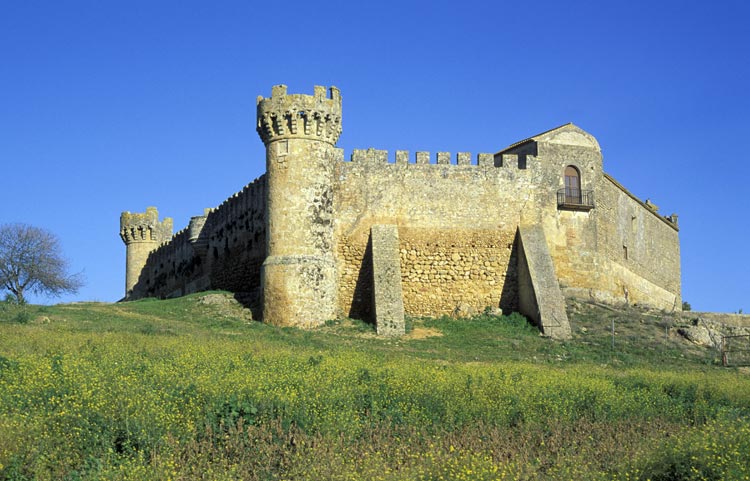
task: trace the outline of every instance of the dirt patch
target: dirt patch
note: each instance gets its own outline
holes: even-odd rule
[[[418,327],[414,327],[411,332],[402,337],[404,339],[415,340],[428,338],[433,337],[442,337],[443,333],[436,329],[432,328]]]

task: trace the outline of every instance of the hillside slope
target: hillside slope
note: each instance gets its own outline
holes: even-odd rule
[[[677,334],[678,327],[690,320],[639,310],[620,311],[579,302],[568,305],[575,338],[567,343],[544,338],[520,316],[409,320],[409,335],[399,340],[378,338],[370,325],[350,320],[332,322],[314,331],[275,328],[251,320],[250,313],[225,293],[205,293],[172,300],[105,304],[94,303],[0,308],[0,479],[694,479],[747,479],[750,474],[750,376],[740,368],[721,368],[717,350],[697,346]]]

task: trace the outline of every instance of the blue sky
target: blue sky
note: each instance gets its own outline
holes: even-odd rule
[[[78,294],[57,299],[115,301],[124,293],[125,248],[118,236],[120,211],[141,211],[154,204],[181,229],[191,217],[215,205],[264,172],[264,148],[254,129],[256,95],[270,96],[271,85],[285,83],[292,93],[312,93],[313,85],[337,85],[344,96],[343,134],[339,143],[348,156],[353,148],[495,152],[516,141],[570,121],[596,136],[602,146],[605,170],[642,199],[649,198],[666,214],[680,214],[683,296],[697,310],[750,311],[750,237],[747,144],[750,139],[750,3],[738,1],[518,2],[488,1],[380,2],[100,1],[7,1],[0,4],[0,222],[27,222],[58,234],[73,271],[83,271],[88,283]]]

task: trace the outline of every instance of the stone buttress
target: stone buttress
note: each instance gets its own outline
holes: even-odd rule
[[[307,327],[316,326],[336,317],[337,274],[334,260],[333,201],[334,172],[336,157],[335,145],[341,132],[341,97],[338,89],[331,87],[327,96],[325,87],[315,86],[314,95],[287,94],[285,85],[274,86],[270,98],[259,97],[257,104],[257,130],[266,147],[267,186],[266,247],[267,256],[262,268],[263,310],[263,321],[277,325]]]

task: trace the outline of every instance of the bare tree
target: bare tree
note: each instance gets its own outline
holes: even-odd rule
[[[26,303],[25,292],[31,292],[55,296],[65,293],[74,293],[84,284],[81,274],[67,275],[67,261],[62,257],[59,242],[56,236],[49,231],[22,223],[0,225],[0,287],[9,290],[20,304]]]

